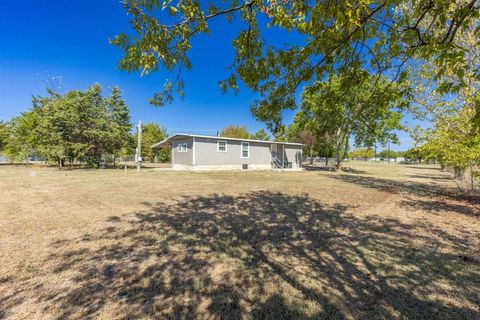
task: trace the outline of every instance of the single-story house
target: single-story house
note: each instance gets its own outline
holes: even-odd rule
[[[173,169],[260,169],[283,168],[300,168],[302,157],[302,144],[298,143],[293,143],[269,141],[212,136],[185,134],[175,134],[153,145],[151,149],[156,149],[167,146],[171,147],[171,160]]]

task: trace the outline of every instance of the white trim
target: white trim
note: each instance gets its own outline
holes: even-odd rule
[[[269,143],[274,143],[288,145],[298,145],[300,146],[304,144],[298,143],[285,142],[273,141],[258,140],[250,139],[245,139],[237,138],[223,137],[213,136],[199,135],[185,134],[179,133],[171,136],[159,142],[152,145],[152,148],[158,147],[175,137],[181,136],[188,137],[206,138],[209,139],[217,139],[229,141],[244,141],[248,142]]]
[[[249,142],[247,141],[242,141],[241,144],[241,149],[240,147],[241,154],[240,154],[242,159],[248,159],[249,157],[250,151],[249,146]],[[243,156],[243,144],[247,144],[247,150],[248,156],[246,157]]]
[[[228,142],[225,140],[217,140],[217,152],[227,152],[228,150]],[[220,142],[224,142],[225,144],[225,150],[220,150],[219,145],[220,147]]]
[[[188,152],[188,143],[180,142],[182,143],[178,143],[176,148],[178,153],[184,153]]]
[[[192,150],[193,155],[192,158],[192,164],[195,165],[195,137],[193,137]]]

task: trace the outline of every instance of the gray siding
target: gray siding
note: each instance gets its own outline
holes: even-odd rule
[[[241,147],[242,140],[230,140],[219,138],[197,137],[179,137],[172,140],[172,162],[174,166],[191,166],[201,168],[205,168],[211,166],[215,166],[233,169],[237,168],[240,169],[242,164],[247,164],[252,166],[252,168],[270,168],[271,164],[271,143],[267,143],[251,141],[242,141],[249,143],[249,158],[242,158]],[[300,167],[301,152],[302,148],[300,145],[285,145],[281,143],[277,143],[277,155],[280,161],[290,162],[293,168]],[[217,151],[217,140],[227,141],[227,152]],[[178,152],[178,146],[185,143],[187,144],[187,148],[186,152]]]
[[[241,158],[241,141],[225,140],[227,143],[227,152],[221,152],[217,151],[217,140],[222,140],[224,139],[206,138],[195,137],[195,165],[240,165],[244,164],[259,165],[270,165],[271,161],[270,144],[266,143],[253,142],[249,142],[249,158]]]
[[[277,156],[280,161],[284,161],[286,163],[291,163],[292,167],[293,168],[300,167],[301,152],[302,148],[300,145],[286,145],[281,143],[277,143]]]
[[[301,146],[293,145],[285,145],[285,160],[292,163],[292,167],[300,167],[301,165],[301,156],[302,148]]]
[[[184,137],[186,138],[181,138],[173,140],[172,143],[172,163],[175,164],[188,165],[192,165],[193,163],[193,138]],[[183,143],[187,143],[187,152],[178,152],[178,145]]]

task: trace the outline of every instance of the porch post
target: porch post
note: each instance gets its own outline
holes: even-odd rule
[[[270,151],[270,164],[272,168],[273,166],[273,162],[272,164],[273,159],[272,154],[272,144],[273,146],[272,142],[269,147]]]
[[[196,160],[195,157],[195,137],[193,137],[192,148],[192,165],[195,165]]]

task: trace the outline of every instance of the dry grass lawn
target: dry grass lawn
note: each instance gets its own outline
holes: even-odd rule
[[[150,169],[138,174],[132,170],[126,173],[121,170],[60,170],[52,168],[0,166],[0,318],[23,319],[293,319],[480,319],[480,207],[478,201],[456,196],[454,186],[446,173],[434,168],[360,164],[350,164],[355,170],[349,173],[313,171],[295,172],[169,172]]]

